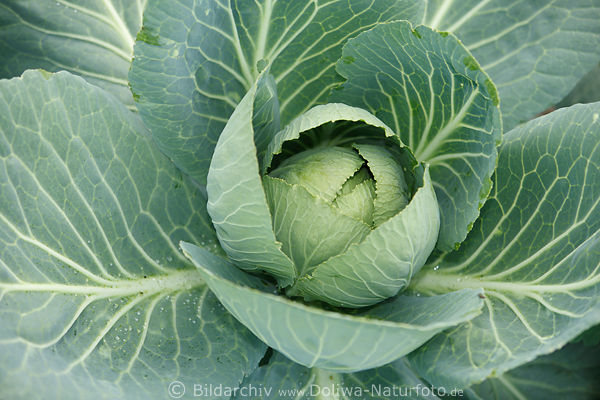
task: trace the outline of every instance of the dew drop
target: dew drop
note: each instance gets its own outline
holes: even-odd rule
[[[435,271],[439,270],[440,266],[439,268],[439,265],[436,266],[432,269]]]

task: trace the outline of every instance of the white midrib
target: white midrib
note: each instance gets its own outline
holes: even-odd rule
[[[527,282],[516,282],[496,281],[486,280],[485,277],[480,279],[469,276],[464,276],[453,274],[446,274],[436,271],[428,271],[417,277],[411,286],[415,291],[433,292],[437,292],[449,290],[457,290],[465,288],[470,288],[475,289],[480,288],[507,293],[514,293],[522,296],[531,293],[564,293],[584,289],[600,283],[600,274],[596,275],[591,278],[587,277],[575,282],[561,284],[561,283],[546,285],[531,284]]]
[[[7,292],[47,292],[80,295],[85,295],[96,296],[97,298],[120,297],[127,297],[140,294],[147,295],[185,290],[204,285],[205,284],[200,275],[194,268],[187,270],[179,270],[172,273],[133,280],[128,280],[116,281],[111,285],[99,286],[101,285],[93,285],[50,283],[0,283],[0,291]]]
[[[340,393],[341,377],[336,373],[326,371],[319,368],[313,368],[314,384],[320,388],[320,392],[314,396],[315,399],[320,400],[339,400],[345,397],[340,397]]]
[[[479,90],[475,88],[469,96],[457,114],[434,136],[432,140],[427,143],[424,141],[421,143],[426,144],[422,150],[419,145],[415,151],[415,156],[420,160],[428,161],[428,159],[434,155],[434,153],[449,135],[456,129],[457,129],[467,114],[473,103],[479,94]]]
[[[475,15],[476,15],[478,11],[490,2],[490,0],[484,0],[479,2],[476,6],[473,7],[466,13],[457,21],[452,25],[445,30],[455,33],[460,27]]]
[[[261,13],[261,21],[258,36],[258,41],[256,51],[255,53],[254,68],[257,68],[258,62],[264,58],[265,51],[271,17],[273,5],[273,0],[267,0],[264,4],[264,13]]]
[[[119,32],[123,40],[128,47],[130,54],[133,54],[134,40],[131,33],[128,28],[123,19],[119,14],[110,0],[102,0],[107,10],[110,14],[114,22],[115,27]]]
[[[427,25],[434,29],[437,29],[442,21],[444,17],[450,8],[453,2],[453,0],[445,0],[439,8],[429,23],[424,25]]]
[[[141,27],[143,23],[143,16],[146,6],[148,0],[137,0],[138,10],[138,18],[139,26]]]

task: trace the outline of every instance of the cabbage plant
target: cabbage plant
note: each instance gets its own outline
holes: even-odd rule
[[[0,4],[0,241],[0,399],[323,398],[376,399],[465,397],[475,399],[597,398],[600,394],[598,326],[600,321],[600,105],[587,89],[597,84],[600,55],[600,5],[599,1],[435,0],[146,0],[43,0],[35,2],[7,0]]]

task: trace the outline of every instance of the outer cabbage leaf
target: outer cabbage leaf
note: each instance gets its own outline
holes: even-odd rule
[[[308,400],[318,398],[334,398],[354,400],[375,399],[385,400],[398,399],[418,399],[437,400],[436,393],[442,398],[452,394],[452,389],[440,388],[432,388],[415,375],[404,358],[382,367],[366,371],[342,374],[328,371],[317,368],[307,368],[291,361],[278,352],[274,352],[270,358],[268,363],[258,368],[254,373],[244,380],[235,399],[249,399]],[[453,393],[458,394],[462,392],[459,388]]]
[[[486,296],[484,313],[467,323],[439,335],[409,357],[421,375],[433,384],[466,386],[492,375],[498,375],[562,346],[600,319],[600,102],[559,110],[530,122],[506,134],[500,150],[492,195],[482,210],[482,215],[459,251],[442,255],[431,260],[414,282],[414,289],[428,293],[452,291],[462,288],[483,288]]]
[[[380,366],[399,358],[415,349],[439,332],[478,315],[482,306],[481,291],[477,289],[470,289],[439,296],[399,296],[374,307],[349,314],[326,310],[288,299],[263,280],[245,273],[227,261],[201,248],[182,241],[181,246],[186,256],[194,263],[213,292],[231,313],[265,343],[281,352],[294,361],[306,366],[322,368],[332,371],[351,372]]]
[[[440,30],[453,32],[475,56],[496,84],[501,98],[505,130],[512,129],[515,125],[528,120],[556,103],[568,93],[582,76],[596,65],[600,59],[600,3],[596,0],[439,0],[428,0],[427,11],[421,23]]]
[[[425,3],[408,0],[299,0],[280,2],[272,0],[149,0],[144,17],[144,28],[136,45],[130,79],[140,113],[162,150],[185,172],[201,183],[205,181],[211,156],[219,135],[237,104],[254,83],[260,72],[270,65],[280,95],[283,125],[315,105],[325,102],[329,89],[341,81],[334,68],[344,41],[380,22],[398,19],[421,20]]]
[[[581,344],[569,344],[562,349],[551,354],[540,357],[531,362],[497,377],[490,378],[483,382],[465,390],[466,398],[474,400],[545,400],[551,398],[567,398],[575,400],[587,400],[600,398],[600,346],[592,347]]]
[[[38,0],[34,1],[6,0],[0,4],[0,78],[9,78],[20,75],[28,68],[42,68],[49,71],[67,70],[83,77],[89,82],[108,90],[131,109],[135,109],[127,77],[132,57],[135,37],[142,24],[142,14],[147,0]]]
[[[221,139],[216,147],[207,179],[207,190],[209,198],[207,208],[219,237],[220,244],[230,258],[239,267],[249,271],[260,269],[276,277],[280,285],[284,287],[291,284],[296,275],[296,269],[293,263],[281,249],[281,243],[276,240],[271,219],[271,215],[262,185],[253,124],[256,94],[270,80],[266,72],[245,96],[232,115],[221,135]],[[273,136],[278,126],[270,125],[271,133],[263,131],[265,136]]]
[[[437,246],[441,251],[456,248],[464,240],[491,188],[490,177],[494,170],[497,153],[496,148],[501,136],[501,126],[496,89],[470,53],[452,35],[440,34],[423,26],[413,29],[409,22],[394,22],[380,25],[349,41],[343,48],[343,55],[337,66],[337,71],[348,80],[333,92],[329,99],[369,110],[394,130],[420,161],[430,164],[432,177],[440,209],[441,219],[440,235]]]
[[[200,373],[204,382],[236,386],[258,363],[266,347],[224,310],[196,271],[175,246],[179,240],[192,240],[220,254],[207,213],[204,194],[157,150],[139,119],[109,94],[68,73],[28,72],[22,78],[0,81],[0,383],[2,399],[39,398],[41,389],[47,399],[78,399],[85,398],[128,399],[166,398],[169,382],[195,383]]]

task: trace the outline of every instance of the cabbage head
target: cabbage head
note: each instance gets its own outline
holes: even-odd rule
[[[418,272],[435,246],[440,223],[438,206],[427,166],[417,162],[409,149],[400,142],[397,135],[381,121],[366,111],[339,103],[332,103],[315,107],[291,122],[288,127],[276,133],[266,148],[260,169],[254,169],[249,177],[256,186],[255,208],[253,225],[249,225],[239,212],[251,195],[241,195],[239,161],[231,162],[230,157],[238,155],[238,145],[234,140],[227,141],[227,131],[217,146],[208,177],[208,208],[222,246],[229,258],[245,271],[265,273],[275,278],[279,287],[290,297],[301,297],[306,301],[318,300],[340,307],[361,307],[371,305],[395,295],[408,285],[413,275]],[[259,149],[243,154],[255,163]],[[263,236],[256,238],[260,229]]]

